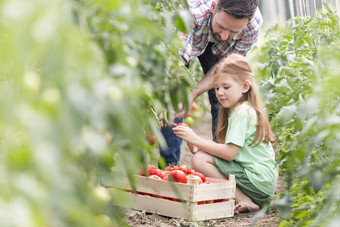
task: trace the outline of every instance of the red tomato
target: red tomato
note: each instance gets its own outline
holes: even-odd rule
[[[179,123],[175,126],[184,126],[189,127],[186,123]]]
[[[191,107],[191,111],[193,111],[200,108],[200,105],[195,102],[193,102]]]
[[[189,178],[190,179],[191,177],[191,179],[195,179],[199,180],[199,184],[202,184],[203,183],[202,179],[198,176],[196,175],[190,174],[186,176],[187,178],[187,182]]]
[[[143,176],[150,175],[154,175],[155,171],[154,169],[156,168],[154,167],[150,164],[148,164],[147,168],[147,172],[145,171],[144,166],[145,165],[141,165],[140,168],[140,175]],[[151,172],[153,174],[150,174],[150,170]]]
[[[163,177],[162,178],[163,180],[168,181],[168,175],[167,174]]]
[[[150,164],[148,164],[148,175],[157,175],[157,174],[160,170],[157,168]]]
[[[166,172],[161,170],[160,170],[159,174],[156,176],[159,176],[162,180],[166,180],[167,181],[168,180],[168,176]]]
[[[204,183],[206,180],[205,175],[199,172],[195,172],[197,173],[195,175],[199,176],[202,180]]]
[[[169,172],[174,170],[174,166],[168,166],[164,169],[167,171],[169,171]]]
[[[189,170],[188,174],[192,174],[200,177],[204,183],[206,180],[206,179],[205,175],[201,173],[196,171],[193,169],[189,169]]]
[[[162,170],[157,168],[154,170],[155,174],[153,174],[161,177],[161,174]]]
[[[184,172],[186,174],[190,174],[190,169],[185,165],[180,165],[178,168],[178,170],[180,170]]]
[[[162,180],[162,178],[156,175],[150,175],[148,178],[160,180]]]
[[[199,205],[206,204],[206,201],[200,201],[196,203]]]
[[[155,136],[151,134],[147,134],[146,137],[150,145],[154,145],[156,142],[157,141]]]
[[[144,166],[145,165],[141,165],[140,170],[140,174],[141,176],[145,176],[148,175],[148,176],[152,175],[156,175],[162,178],[164,175],[164,173],[160,173],[163,171],[159,169],[150,164],[148,164],[147,169],[147,173],[145,173]]]
[[[168,178],[170,181],[174,181],[180,183],[187,183],[187,180],[186,175],[183,171],[179,170],[174,170],[170,172]]]
[[[190,169],[189,172],[189,174],[193,174],[196,175],[196,171],[194,169]]]

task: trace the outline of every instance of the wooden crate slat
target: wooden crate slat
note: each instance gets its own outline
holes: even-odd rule
[[[182,198],[180,199],[186,198],[192,200],[193,195],[194,185],[187,184],[183,184],[172,182],[177,188],[179,195],[171,188],[170,182],[161,180],[147,178],[147,177],[135,175],[137,184],[135,189],[139,192],[141,192],[169,197],[174,198]],[[109,174],[102,177],[101,182],[105,186],[131,190],[132,188],[126,176],[123,178],[123,182],[117,186],[117,183],[112,180],[112,176],[113,175]]]
[[[215,219],[219,218],[232,217],[234,216],[234,212],[235,202],[232,198],[231,200],[223,202],[207,204],[199,205],[194,205],[192,208],[192,215],[193,215],[192,219],[194,219],[198,221],[204,220]]]
[[[193,185],[170,182],[174,185],[175,185],[178,191],[179,195],[175,192],[168,181],[159,180],[147,178],[148,177],[137,176],[137,181],[138,183],[137,190],[143,192],[174,198],[192,198],[193,190]]]
[[[130,204],[125,204],[124,207],[144,211],[176,218],[183,218],[189,220],[194,220],[198,221],[228,217],[232,217],[234,214],[234,200],[228,200],[230,201],[216,203],[199,205],[193,204],[187,204],[164,199],[149,196],[141,195],[136,194],[127,192],[120,192],[122,193],[126,193],[130,200]]]
[[[128,208],[132,208],[132,209],[144,211],[176,218],[179,218],[190,219],[190,212],[189,214],[190,209],[188,205],[184,203],[177,202],[165,199],[142,195],[126,192],[120,192],[122,193],[126,193],[127,197],[131,200],[129,204],[124,204],[124,206],[122,207]]]
[[[169,200],[152,197],[136,195],[136,202],[134,207],[132,208],[139,210],[144,210],[148,212],[154,213],[171,217],[179,218],[190,219],[189,212],[189,207],[184,203],[177,202]]]
[[[225,182],[210,184],[203,184],[199,185],[195,188],[192,200],[193,202],[211,200],[218,199],[231,198],[235,198],[235,193],[236,183],[234,182],[225,181]]]

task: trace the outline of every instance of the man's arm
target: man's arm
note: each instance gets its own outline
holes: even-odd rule
[[[192,91],[191,96],[192,101],[191,103],[199,96],[205,92],[213,88],[214,87],[213,80],[213,73],[216,67],[216,63],[215,65],[210,68],[210,69],[199,82],[196,88]]]
[[[205,92],[213,88],[214,87],[213,82],[213,73],[215,69],[216,65],[215,63],[215,65],[211,67],[211,68],[198,83],[197,88],[194,89],[189,96],[189,112],[185,112],[187,111],[184,109],[183,109],[178,113],[174,116],[177,118],[183,118],[186,114],[190,114],[191,112],[191,108],[192,104],[196,99],[199,96]]]

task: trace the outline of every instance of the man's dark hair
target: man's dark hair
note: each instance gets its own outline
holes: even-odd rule
[[[219,11],[223,11],[233,16],[238,19],[246,18],[251,19],[252,19],[255,13],[256,9],[258,5],[258,0],[218,0],[216,10]]]

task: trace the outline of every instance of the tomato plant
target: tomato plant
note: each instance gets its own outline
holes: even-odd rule
[[[135,182],[133,177],[138,171],[139,165],[150,157],[153,149],[145,138],[145,130],[160,138],[159,129],[154,117],[150,112],[152,107],[159,111],[166,109],[172,111],[177,109],[180,102],[188,106],[187,95],[195,81],[189,70],[184,67],[178,67],[178,48],[181,44],[176,31],[186,32],[186,28],[191,25],[191,21],[186,19],[189,12],[182,7],[178,1],[131,0],[97,1],[70,0],[43,1],[39,0],[21,1],[1,0],[0,7],[4,13],[0,14],[1,45],[0,68],[0,142],[1,156],[0,163],[3,183],[7,187],[0,187],[0,196],[6,201],[1,208],[0,214],[9,217],[0,221],[0,226],[18,226],[18,219],[33,226],[124,226],[125,224],[109,204],[113,201],[118,204],[122,201],[118,195],[111,194],[103,200],[98,197],[99,173],[110,173],[112,165],[118,169],[112,177],[119,182],[121,172],[126,172],[133,186]]]
[[[340,62],[339,37],[339,16],[325,4],[326,11],[319,13],[316,18],[296,18],[288,21],[285,27],[275,26],[267,30],[265,37],[266,41],[254,54],[258,62],[256,69],[257,80],[261,81],[261,87],[271,123],[278,140],[276,148],[277,158],[281,172],[285,174],[287,191],[274,201],[284,217],[291,217],[286,220],[289,225],[296,226],[311,225],[322,226],[337,220],[330,221],[335,214],[335,207],[339,207],[339,202],[333,196],[339,181],[336,177],[340,160],[337,154],[339,147],[338,138],[339,124],[334,122],[339,122],[339,91],[336,87],[340,84],[339,75],[334,70]]]

